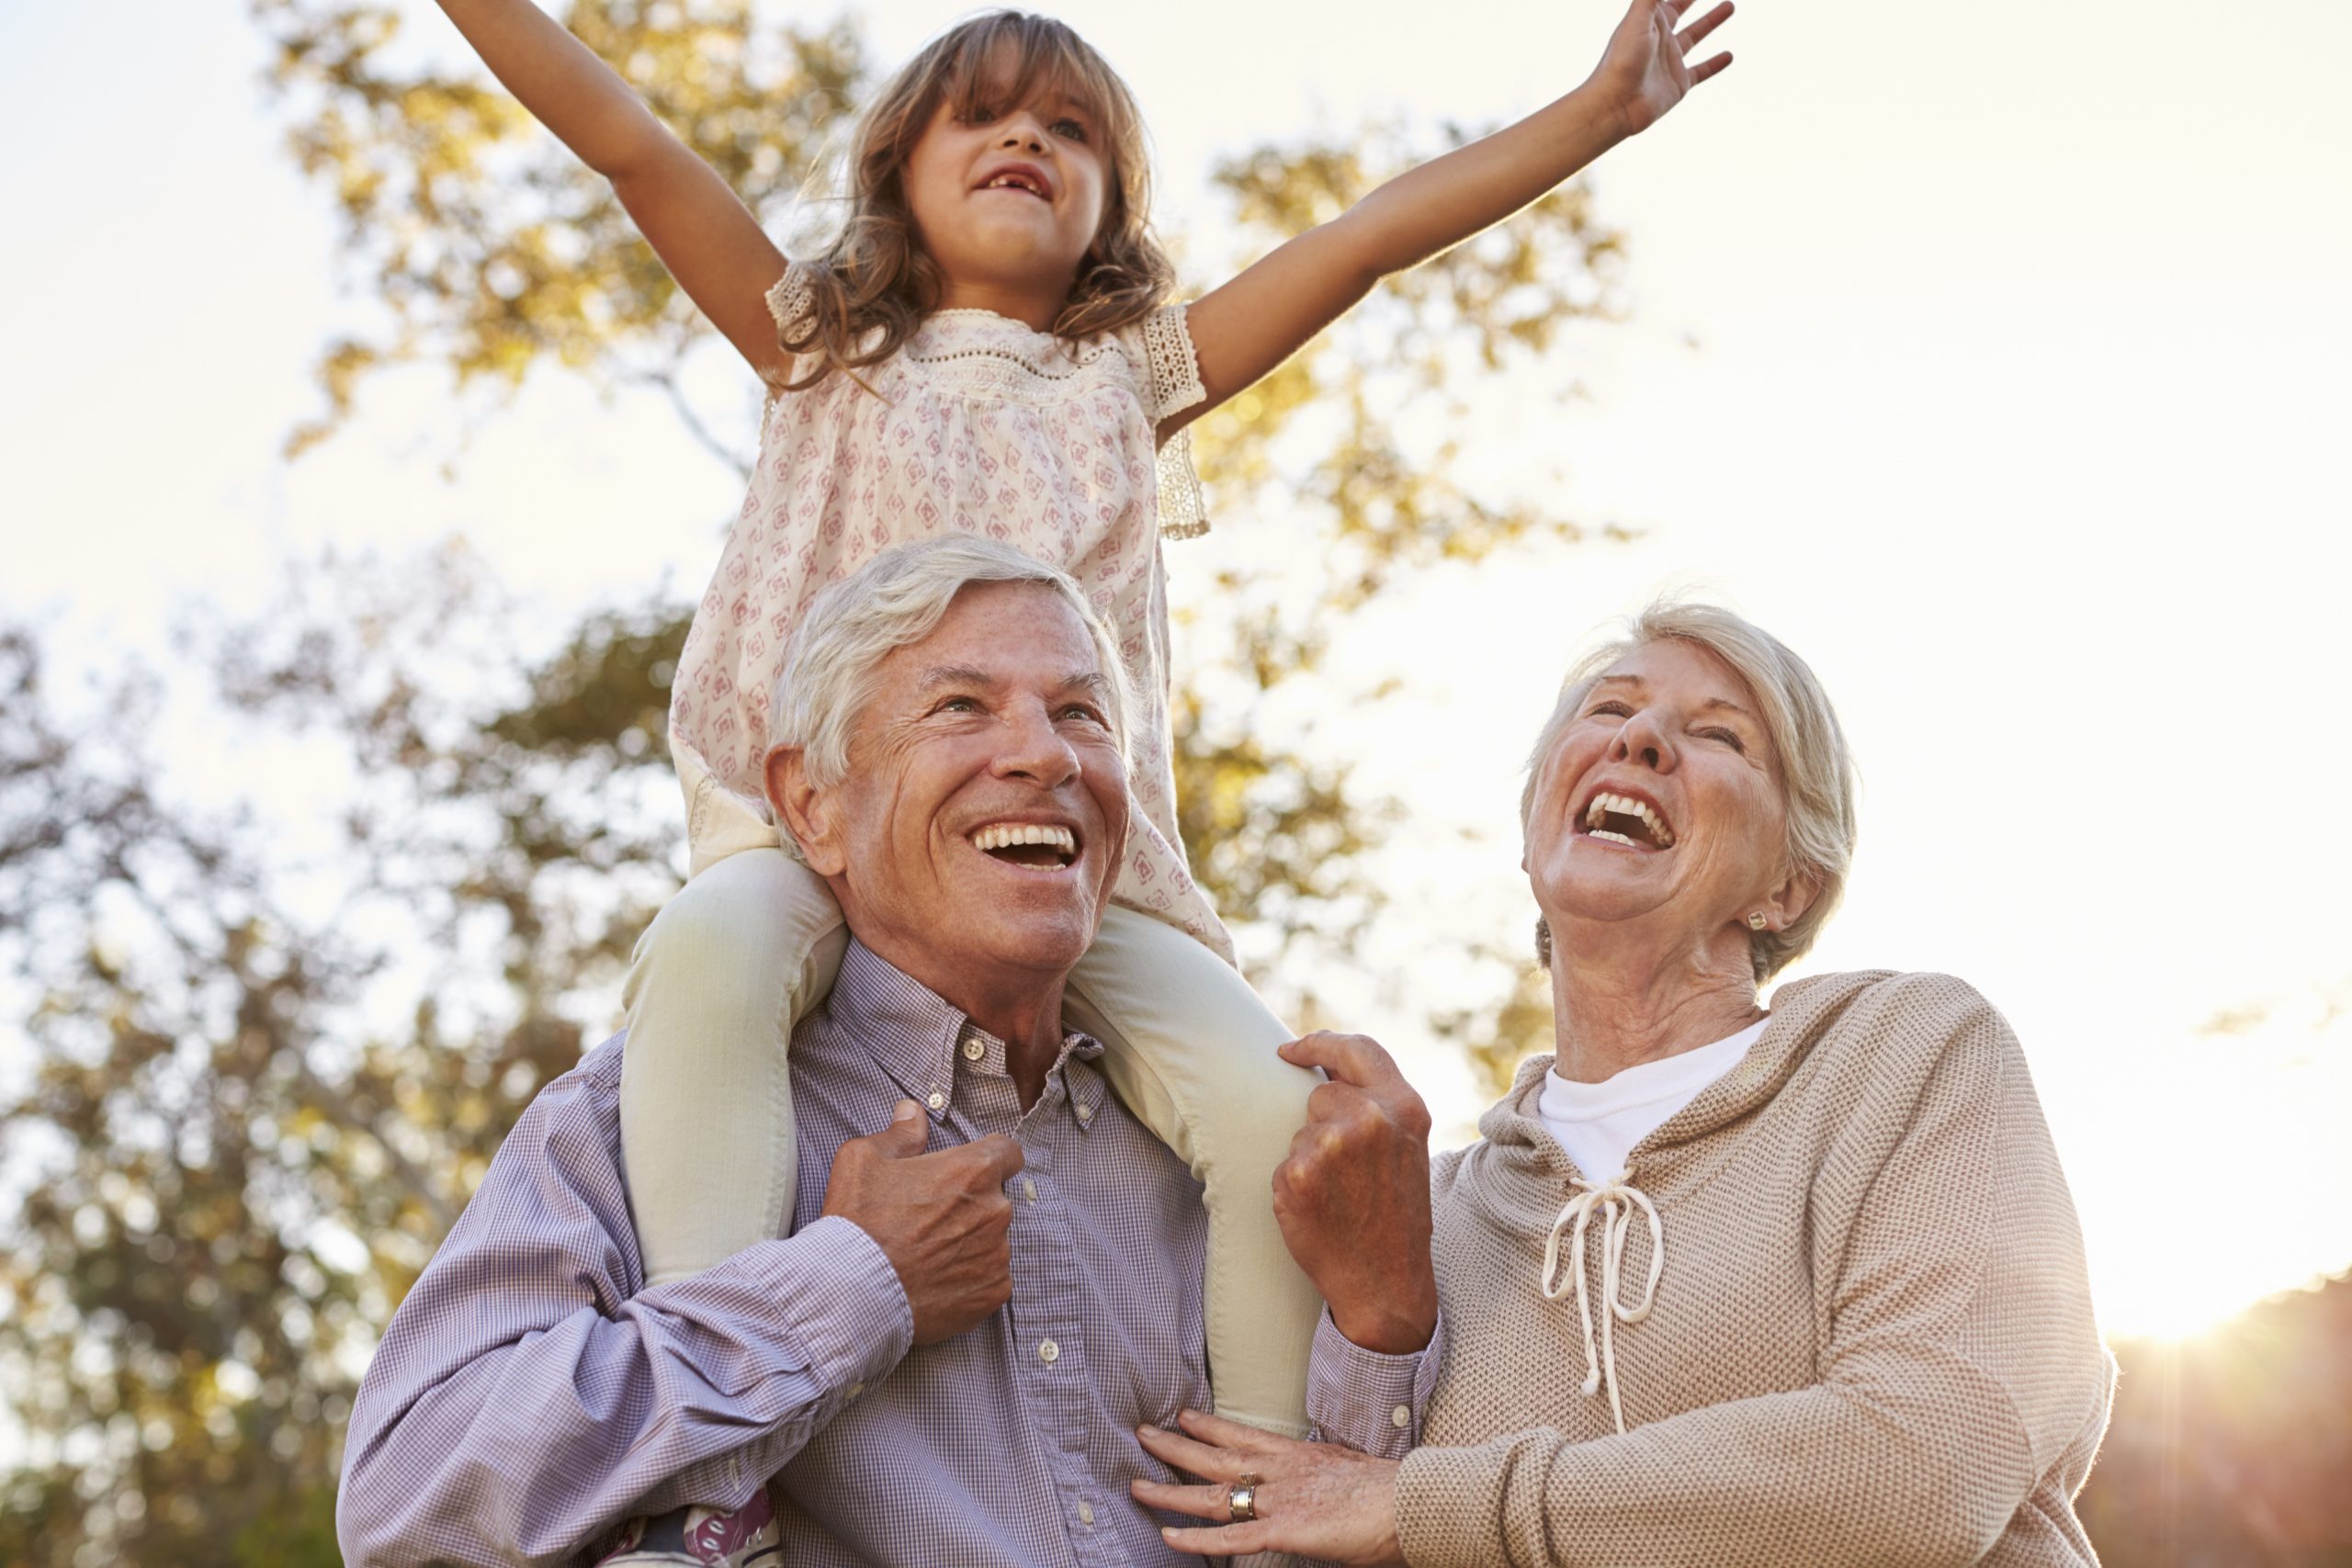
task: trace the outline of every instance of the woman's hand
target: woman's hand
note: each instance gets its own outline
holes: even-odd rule
[[[1589,83],[1620,117],[1624,136],[1637,134],[1661,118],[1696,85],[1729,66],[1732,56],[1722,51],[1693,66],[1686,56],[1734,13],[1732,0],[1725,0],[1679,34],[1675,28],[1692,0],[1636,0],[1613,34]]]
[[[1290,1253],[1330,1306],[1335,1326],[1354,1344],[1381,1354],[1408,1355],[1429,1345],[1437,1320],[1438,1296],[1432,1266],[1428,1109],[1385,1050],[1368,1036],[1317,1032],[1280,1048],[1288,1062],[1322,1070],[1329,1078],[1310,1095],[1307,1117],[1272,1180],[1273,1211]]]
[[[1177,1550],[1209,1556],[1282,1551],[1346,1565],[1402,1565],[1405,1562],[1395,1517],[1395,1481],[1400,1464],[1341,1447],[1296,1441],[1188,1409],[1179,1416],[1185,1436],[1148,1426],[1137,1430],[1144,1449],[1173,1468],[1203,1478],[1204,1484],[1174,1485],[1136,1479],[1130,1493],[1144,1505],[1216,1521],[1212,1526],[1163,1529],[1163,1537]],[[1254,1519],[1232,1523],[1235,1485],[1245,1476],[1255,1477],[1251,1498]]]

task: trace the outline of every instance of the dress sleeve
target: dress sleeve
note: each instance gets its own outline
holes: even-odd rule
[[[1153,425],[1205,400],[1194,347],[1188,330],[1186,305],[1178,303],[1161,307],[1143,321],[1141,333],[1148,380],[1145,405]],[[1203,491],[1193,459],[1189,428],[1179,431],[1159,447],[1157,458],[1159,521],[1162,537],[1180,540],[1207,533],[1209,523]]]
[[[779,347],[787,336],[795,335],[806,326],[814,308],[814,296],[806,265],[794,260],[766,294],[765,302],[777,330]],[[779,380],[792,378],[791,362],[795,357],[787,348],[787,369]]]

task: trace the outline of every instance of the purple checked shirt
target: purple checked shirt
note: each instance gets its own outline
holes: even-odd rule
[[[621,1175],[617,1100],[623,1043],[608,1041],[534,1100],[446,1242],[394,1316],[359,1392],[347,1435],[337,1533],[352,1564],[580,1562],[625,1519],[694,1504],[734,1509],[772,1476],[786,1564],[1110,1564],[1198,1562],[1171,1552],[1126,1489],[1132,1476],[1171,1477],[1135,1439],[1134,1427],[1210,1404],[1201,1303],[1206,1222],[1197,1182],[1108,1092],[1093,1040],[1070,1034],[1036,1105],[1022,1112],[1000,1042],[860,944],[852,942],[830,1002],[796,1029],[790,1052],[801,1161],[794,1235],[754,1246],[695,1278],[646,1289]],[[848,1220],[820,1217],[831,1161],[842,1141],[882,1128],[902,1097],[930,1106],[933,1149],[1002,1132],[1020,1141],[1027,1164],[1010,1182],[1012,1303],[971,1331],[933,1346],[911,1347],[911,1314],[895,1272],[875,1242]],[[1382,1357],[1348,1343],[1324,1317],[1310,1371],[1309,1416],[1326,1438],[1396,1458],[1412,1444],[1439,1355]]]

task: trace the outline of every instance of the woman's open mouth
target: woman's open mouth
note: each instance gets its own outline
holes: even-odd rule
[[[1676,840],[1673,829],[1662,812],[1650,804],[1629,795],[1603,791],[1595,795],[1586,809],[1580,832],[1585,836],[1636,849],[1661,850],[1671,848]]]

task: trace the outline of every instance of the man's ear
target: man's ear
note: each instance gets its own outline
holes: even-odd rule
[[[764,760],[763,775],[766,795],[778,821],[798,845],[805,862],[820,876],[840,875],[847,866],[834,791],[818,788],[808,781],[802,750],[781,745],[771,748]]]

